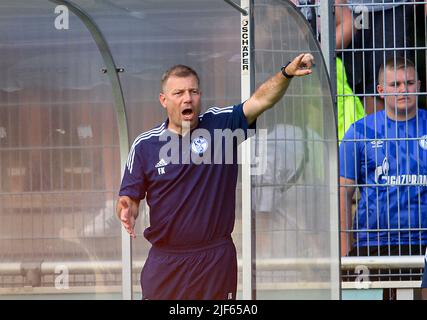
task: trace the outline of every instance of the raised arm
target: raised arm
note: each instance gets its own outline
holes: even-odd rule
[[[351,229],[352,223],[352,206],[353,196],[355,189],[355,181],[353,180],[342,177],[340,177],[340,193],[339,191],[340,199],[340,224],[341,232],[340,236],[341,248],[341,256],[346,256],[350,250],[351,234],[348,234],[344,231]]]
[[[257,118],[261,114],[268,109],[272,107],[281,99],[289,85],[291,79],[284,76],[281,71],[279,72],[262,84],[248,100],[243,104],[243,111],[249,124],[252,124]],[[298,56],[289,64],[287,66],[284,71],[290,76],[303,76],[312,73],[311,68],[313,64],[313,56],[308,53],[303,53]]]
[[[349,7],[343,6],[337,6],[335,11],[336,25],[336,49],[345,49],[351,43],[353,34],[357,31],[353,23],[353,18],[352,13]],[[345,4],[348,2],[345,0],[336,0],[335,3],[338,4]]]

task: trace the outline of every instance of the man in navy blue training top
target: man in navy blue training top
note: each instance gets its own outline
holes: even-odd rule
[[[357,185],[360,191],[360,198],[353,221],[354,247],[350,248],[348,239],[342,233],[341,242],[341,254],[355,256],[410,255],[423,255],[427,242],[427,112],[417,107],[417,94],[421,86],[413,62],[401,57],[387,59],[385,66],[380,67],[377,90],[385,102],[385,109],[368,116],[354,123],[346,133],[340,146],[340,170],[341,198],[340,205],[342,230],[350,229],[352,198]]]
[[[188,66],[176,65],[165,72],[162,78],[162,91],[159,96],[160,103],[166,110],[168,117],[166,121],[153,129],[138,136],[131,147],[121,185],[117,207],[117,214],[128,233],[135,238],[134,226],[140,200],[145,198],[150,209],[150,225],[144,232],[144,236],[152,245],[141,274],[141,286],[144,299],[235,299],[237,284],[237,263],[236,250],[231,237],[234,226],[235,212],[235,194],[238,170],[237,161],[237,144],[246,138],[249,129],[254,128],[257,117],[278,102],[284,94],[292,77],[310,74],[313,58],[312,54],[301,54],[258,88],[248,100],[238,105],[222,108],[213,107],[201,114],[201,93],[198,74]]]

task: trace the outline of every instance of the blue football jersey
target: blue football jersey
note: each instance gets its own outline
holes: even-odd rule
[[[366,246],[408,244],[418,245],[427,243],[427,232],[420,230],[427,227],[427,111],[418,109],[417,116],[407,121],[395,121],[388,118],[384,110],[368,116],[354,123],[346,133],[340,147],[340,176],[357,181],[360,193],[356,214],[353,223],[353,230],[360,230],[354,233],[358,246]]]
[[[238,143],[246,139],[249,127],[243,112],[243,104],[222,108],[213,107],[200,115],[198,126],[189,133],[183,136],[174,133],[167,129],[168,120],[157,127],[138,136],[131,147],[123,178],[119,195],[139,199],[145,198],[150,209],[150,226],[144,231],[144,235],[154,246],[166,248],[183,248],[201,245],[225,237],[229,237],[234,227],[235,213],[235,193],[238,173],[237,154]],[[254,123],[250,128],[256,128]]]

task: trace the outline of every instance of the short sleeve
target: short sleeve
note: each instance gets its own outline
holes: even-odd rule
[[[360,170],[360,158],[358,152],[358,146],[356,137],[355,132],[355,127],[353,123],[346,133],[341,143],[339,148],[340,170],[340,176],[349,179],[357,181],[358,174],[358,170]]]
[[[141,150],[141,148],[139,145],[132,148],[129,154],[121,184],[119,196],[128,196],[134,199],[141,199],[145,198],[146,188],[147,190],[146,180],[144,174],[144,168]]]
[[[245,131],[246,137],[248,134],[248,130],[255,130],[256,128],[256,119],[250,126],[248,123],[243,111],[243,103],[234,106],[232,116],[231,130],[242,129]]]
[[[250,126],[243,111],[243,103],[237,105],[226,107],[221,108],[217,107],[213,107],[207,110],[202,116],[202,121],[205,121],[205,119],[215,126],[215,129],[230,130],[233,132],[243,131],[244,136],[245,140],[246,138],[255,134],[256,124],[255,120]]]

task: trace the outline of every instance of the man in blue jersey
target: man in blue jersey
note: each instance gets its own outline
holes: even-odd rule
[[[236,250],[231,238],[235,215],[235,194],[237,179],[237,144],[234,133],[242,133],[245,140],[249,128],[255,127],[257,116],[277,103],[285,93],[292,77],[310,74],[313,58],[311,54],[301,54],[258,88],[248,100],[238,105],[222,108],[211,108],[201,115],[201,93],[198,74],[188,66],[178,65],[167,70],[162,78],[162,91],[159,96],[160,103],[166,110],[168,117],[164,123],[137,137],[130,151],[122,182],[117,205],[117,214],[128,233],[135,238],[134,226],[140,200],[145,198],[150,209],[150,225],[143,233],[152,246],[141,274],[141,286],[144,299],[235,299],[237,284],[237,265]]]
[[[340,176],[341,250],[342,255],[372,256],[387,255],[419,255],[424,253],[427,240],[427,112],[417,107],[417,95],[420,85],[414,65],[410,60],[398,57],[388,59],[379,72],[377,89],[385,104],[385,109],[368,116],[354,123],[346,133],[340,147]],[[357,209],[353,220],[351,214],[353,194],[358,186],[360,199],[357,196]],[[344,230],[351,229],[354,243],[350,249],[351,242]]]

